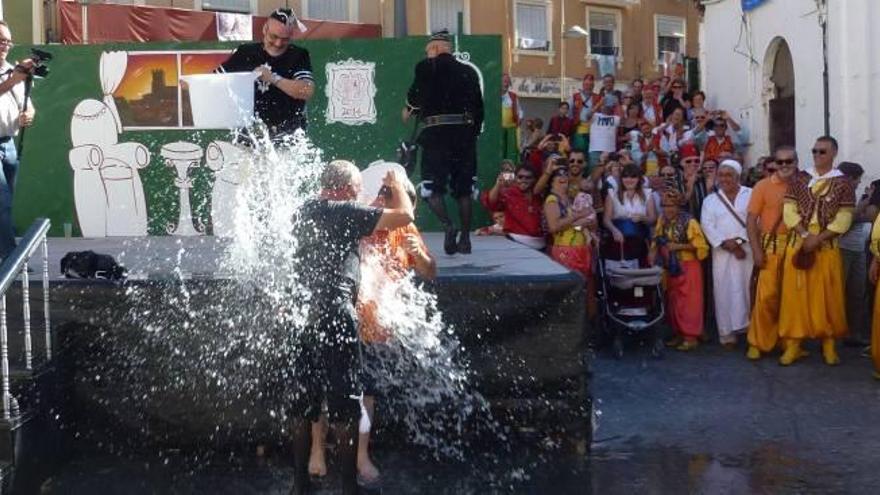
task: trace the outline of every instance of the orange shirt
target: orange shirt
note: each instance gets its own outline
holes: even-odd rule
[[[758,217],[762,235],[770,232],[783,214],[783,204],[787,188],[787,183],[780,180],[775,174],[770,177],[763,179],[757,183],[753,189],[748,207],[748,213],[752,214]],[[775,233],[782,234],[787,232],[785,222],[780,222]]]
[[[713,160],[717,161],[722,153],[735,153],[735,148],[730,136],[725,135],[719,143],[717,136],[709,137],[704,149],[704,155],[703,160]]]
[[[413,234],[417,236],[421,249],[427,253],[426,246],[416,226],[412,224],[390,231],[379,231],[364,239],[362,246],[376,250],[381,261],[384,275],[391,281],[397,281],[403,278],[408,270],[414,268],[415,260],[405,249],[406,234]],[[378,302],[370,298],[370,292],[360,294],[357,306],[360,328],[361,339],[365,342],[385,342],[390,336],[390,332],[379,324],[377,312]]]

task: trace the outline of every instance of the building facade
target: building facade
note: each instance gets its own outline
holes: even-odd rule
[[[880,154],[880,142],[876,139],[880,102],[875,96],[880,78],[876,68],[880,66],[880,51],[875,27],[880,21],[880,5],[874,0],[766,0],[745,11],[740,0],[706,2],[701,46],[701,69],[710,107],[728,109],[750,128],[752,137],[751,155],[757,156],[769,153],[775,146],[785,144],[797,146],[803,169],[811,165],[810,149],[817,137],[829,133],[839,139],[840,159],[858,162],[865,167],[867,178],[880,179],[880,165],[872,160]]]
[[[578,87],[584,74],[590,72],[596,75],[613,73],[621,86],[636,78],[649,79],[659,77],[669,65],[686,59],[695,60],[698,54],[699,8],[695,0],[90,0],[90,3],[108,3],[247,13],[265,16],[277,7],[290,7],[304,18],[380,25],[384,36],[426,35],[443,27],[457,33],[460,12],[463,34],[503,36],[502,62],[504,70],[512,76],[515,90],[519,93],[527,113],[537,116],[551,115],[560,97],[567,97]],[[42,43],[54,41],[58,31],[57,2],[72,0],[22,0],[6,4],[6,12],[18,40]]]
[[[579,87],[583,75],[588,72],[598,75],[613,73],[619,84],[626,84],[636,78],[649,79],[659,77],[664,69],[664,61],[671,63],[698,55],[699,9],[693,0],[406,0],[406,22],[408,35],[421,35],[442,28],[457,31],[456,12],[463,12],[463,29],[466,34],[500,34],[503,38],[502,62],[523,102],[527,114],[538,116],[551,115],[561,95],[566,97]]]

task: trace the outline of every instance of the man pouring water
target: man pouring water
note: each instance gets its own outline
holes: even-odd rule
[[[254,113],[266,125],[269,135],[273,139],[292,134],[298,129],[305,129],[307,125],[306,110],[306,103],[314,95],[314,84],[309,53],[306,49],[290,44],[295,25],[301,32],[305,32],[305,27],[290,9],[280,8],[272,12],[263,27],[263,42],[245,44],[238,47],[227,60],[216,69],[217,73],[254,71],[259,75],[255,85]]]

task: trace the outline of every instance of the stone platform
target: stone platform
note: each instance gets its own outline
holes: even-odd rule
[[[501,237],[473,237],[473,254],[448,256],[442,252],[442,235],[430,233],[424,237],[438,264],[438,277],[428,287],[437,295],[439,308],[460,343],[472,375],[469,383],[496,408],[505,409],[504,419],[514,426],[534,430],[537,422],[553,430],[567,432],[566,438],[579,442],[579,451],[589,444],[591,404],[586,349],[585,297],[583,279],[542,254]],[[193,305],[213,304],[212,291],[230,280],[218,267],[226,242],[213,237],[152,237],[144,238],[72,239],[51,238],[49,242],[53,325],[60,348],[73,416],[92,424],[87,428],[99,433],[104,426],[136,435],[146,419],[154,431],[165,431],[165,435],[153,434],[142,440],[180,448],[204,443],[209,438],[215,443],[253,437],[255,398],[242,397],[240,402],[219,410],[207,400],[200,402],[197,395],[208,396],[210,391],[193,391],[196,397],[166,396],[136,416],[126,409],[127,399],[137,391],[126,391],[126,383],[107,381],[110,374],[93,371],[130,365],[114,361],[143,330],[124,323],[124,315],[131,302],[126,293],[128,284],[147,289],[141,293],[159,300],[180,277],[193,283]],[[62,278],[59,261],[66,252],[86,250],[111,255],[129,270],[129,280],[123,284],[102,280],[79,280]],[[193,335],[197,346],[226,330],[205,320]],[[157,384],[174,380],[164,368],[153,367],[148,358],[136,372],[153,377]],[[36,259],[32,261],[36,276],[42,272]]]
[[[109,254],[128,269],[130,280],[174,279],[178,264],[184,278],[224,278],[229,275],[220,272],[218,261],[228,241],[210,236],[189,237],[153,236],[147,237],[80,238],[49,238],[50,279],[54,282],[71,282],[61,276],[60,261],[66,252],[90,250],[100,254]],[[472,237],[473,251],[471,255],[446,255],[442,250],[443,236],[438,233],[424,233],[425,242],[438,263],[438,280],[458,279],[473,282],[502,281],[572,281],[574,275],[541,253],[498,236],[486,237]],[[40,259],[35,258],[30,261],[34,272],[31,278],[38,278],[41,273]]]

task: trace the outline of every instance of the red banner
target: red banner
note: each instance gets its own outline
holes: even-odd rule
[[[75,1],[58,1],[60,25],[60,41],[65,44],[124,42],[199,41],[218,41],[216,13],[173,8],[103,4],[81,4]],[[380,25],[303,20],[308,29],[304,34],[294,29],[294,39],[378,38],[382,36]],[[252,16],[253,40],[260,40],[262,36],[262,27],[267,17]]]

